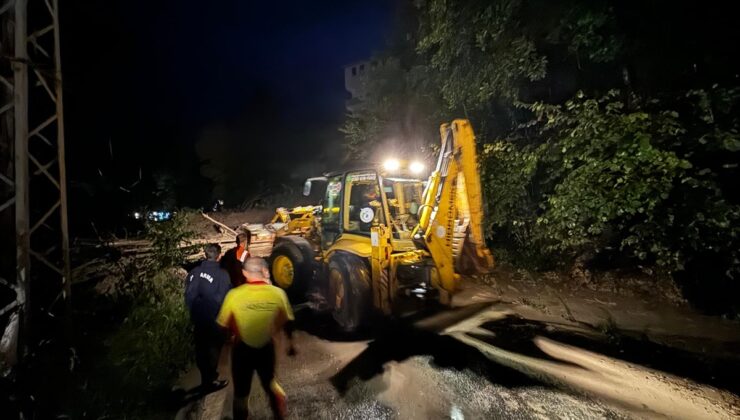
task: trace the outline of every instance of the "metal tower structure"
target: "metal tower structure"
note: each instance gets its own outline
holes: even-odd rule
[[[58,318],[61,313],[65,313],[70,301],[70,268],[64,136],[58,0],[0,0],[0,160],[0,268],[0,330],[23,350],[29,338],[38,334],[30,326],[46,317]],[[7,356],[16,349],[4,349],[7,363],[13,364],[16,355]]]

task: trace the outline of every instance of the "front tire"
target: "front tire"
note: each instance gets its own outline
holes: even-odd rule
[[[269,260],[270,271],[272,278],[274,284],[285,290],[288,295],[294,299],[303,299],[309,271],[308,264],[300,250],[293,244],[286,241],[275,246]]]
[[[370,310],[370,301],[371,297],[370,286],[371,278],[368,266],[365,261],[353,255],[341,254],[335,254],[330,260],[328,268],[328,277],[329,283],[327,300],[332,310],[333,317],[342,330],[349,332],[353,331],[362,326],[366,320]]]

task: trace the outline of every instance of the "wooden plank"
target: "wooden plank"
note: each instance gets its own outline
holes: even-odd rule
[[[206,219],[223,228],[233,235],[235,237],[238,235],[237,232],[230,228],[224,224],[212,218],[205,214],[205,213],[201,212],[201,215]]]

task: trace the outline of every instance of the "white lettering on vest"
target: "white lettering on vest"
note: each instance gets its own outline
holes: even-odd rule
[[[213,282],[213,277],[208,274],[204,272],[201,272],[200,275],[201,278],[205,278],[206,279],[211,283]]]

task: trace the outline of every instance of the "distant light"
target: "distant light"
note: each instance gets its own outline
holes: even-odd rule
[[[388,159],[384,162],[383,166],[385,170],[390,171],[396,171],[400,168],[400,164],[399,160],[395,159]]]
[[[147,219],[157,222],[168,220],[172,217],[172,213],[168,211],[151,211],[147,213]]]
[[[133,214],[134,218],[138,220],[139,219],[141,218],[141,214],[138,212],[134,212]]]
[[[410,164],[409,168],[412,173],[417,174],[418,174],[424,171],[425,167],[423,163],[416,161]]]

